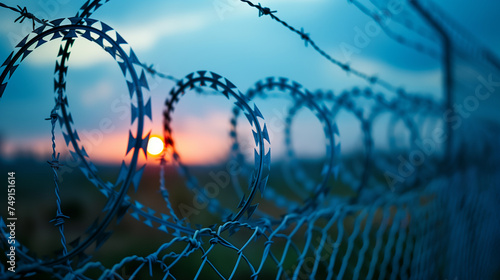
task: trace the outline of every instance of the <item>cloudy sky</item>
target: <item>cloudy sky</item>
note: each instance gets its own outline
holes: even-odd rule
[[[198,70],[209,70],[229,78],[243,93],[256,82],[269,76],[282,76],[298,82],[310,90],[332,90],[337,93],[354,86],[367,87],[366,82],[350,74],[345,73],[322,57],[296,35],[268,17],[258,17],[258,10],[236,0],[149,1],[112,0],[97,11],[92,17],[107,23],[124,37],[143,63],[152,64],[159,71],[179,78]],[[278,11],[276,15],[299,29],[303,28],[320,47],[337,59],[368,74],[377,76],[412,92],[421,92],[441,99],[440,61],[394,42],[383,32],[366,33],[373,25],[373,20],[347,1],[333,0],[283,0],[265,1],[260,4]],[[130,125],[130,116],[123,114],[127,101],[126,85],[119,69],[111,57],[96,45],[79,39],[73,47],[67,81],[69,101],[77,129],[92,158],[103,161],[116,161],[124,154]],[[50,124],[43,119],[48,116],[53,105],[53,73],[59,42],[54,41],[41,46],[24,61],[10,81],[4,96],[0,101],[2,121],[0,125],[1,153],[6,157],[25,149],[43,153],[50,151]],[[222,97],[200,96],[193,93],[182,98],[173,116],[174,136],[183,159],[191,163],[215,162],[224,159],[230,142],[228,134],[231,105]],[[491,0],[469,1],[438,0],[436,4],[498,55],[500,55],[500,36],[498,32],[500,3]],[[324,152],[321,127],[311,112],[302,112],[294,126],[295,145],[301,153],[315,155]],[[0,12],[0,59],[4,60],[24,35],[31,30],[31,22],[13,23],[18,15],[3,8]],[[74,16],[81,5],[80,1],[51,0],[29,3],[28,10],[41,18],[52,19]],[[163,102],[174,83],[149,77],[153,107],[153,123],[147,126],[155,134],[162,135],[162,118]],[[355,123],[347,117],[339,123],[343,149],[355,149],[363,144]],[[267,120],[280,117],[286,110],[286,99],[255,100]],[[282,153],[282,126],[277,125],[270,130],[275,155]],[[395,22],[388,22],[389,27],[405,31]],[[439,50],[439,45],[425,40],[428,46]],[[110,120],[111,129],[99,129]],[[14,6],[18,1],[1,1]],[[406,31],[409,38],[419,38]]]

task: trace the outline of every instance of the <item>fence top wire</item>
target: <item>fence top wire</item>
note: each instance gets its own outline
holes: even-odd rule
[[[339,67],[346,73],[350,73],[364,80],[372,85],[377,85],[389,91],[403,96],[406,95],[417,95],[417,93],[409,92],[402,88],[393,84],[390,82],[380,78],[376,75],[368,74],[353,67],[348,64],[333,57],[320,47],[303,28],[299,29],[293,26],[276,15],[277,11],[267,7],[263,7],[259,4],[255,4],[251,1],[247,0],[239,0],[258,10],[260,16],[268,16],[275,21],[281,24],[286,28],[299,36],[305,42],[306,46],[310,45],[313,49],[330,62]]]
[[[442,111],[442,106],[432,100],[411,95],[387,82],[357,70],[333,58],[317,45],[303,29],[299,30],[276,16],[277,11],[246,0],[239,0],[258,10],[259,17],[268,16],[299,36],[330,62],[370,83],[398,93],[398,98],[390,102],[370,88],[344,91],[339,96],[319,92],[315,95],[298,84],[283,78],[268,78],[244,95],[228,79],[209,71],[194,72],[181,79],[157,72],[154,68],[141,62],[132,51],[126,53],[121,46],[126,42],[117,32],[113,39],[106,34],[113,29],[102,22],[99,28],[92,27],[96,20],[85,18],[107,1],[87,1],[75,18],[48,21],[37,18],[25,8],[0,5],[21,15],[14,21],[32,20],[42,26],[22,41],[2,66],[0,94],[4,91],[8,80],[22,60],[30,53],[29,46],[41,46],[50,35],[52,40],[63,37],[66,41],[56,65],[56,103],[51,115],[52,159],[49,163],[54,175],[57,215],[53,221],[59,229],[63,250],[53,261],[32,256],[22,244],[15,244],[19,257],[17,274],[8,273],[4,263],[0,263],[0,277],[7,279],[34,278],[45,274],[57,279],[90,279],[96,275],[101,279],[118,279],[160,276],[164,279],[184,278],[189,272],[195,280],[210,272],[222,279],[240,278],[240,270],[246,270],[251,280],[266,276],[270,267],[276,278],[295,279],[304,277],[304,271],[308,271],[308,278],[378,278],[427,279],[452,273],[451,267],[465,276],[471,272],[482,277],[491,273],[492,263],[480,262],[479,251],[492,257],[495,252],[488,242],[473,242],[476,235],[490,242],[499,229],[498,220],[494,224],[488,210],[479,205],[498,205],[498,190],[484,194],[484,189],[476,188],[475,178],[482,178],[480,164],[451,169],[430,164],[434,170],[416,170],[416,175],[403,178],[410,187],[398,192],[363,188],[367,181],[364,177],[360,186],[347,182],[359,192],[363,191],[363,199],[351,199],[326,191],[327,185],[324,181],[312,190],[317,191],[304,204],[313,206],[289,212],[274,220],[264,215],[252,217],[258,206],[251,201],[257,192],[264,193],[270,172],[269,137],[263,115],[257,107],[248,104],[255,93],[261,95],[267,90],[290,91],[293,103],[287,112],[285,145],[294,158],[290,126],[300,107],[305,106],[317,113],[323,122],[330,156],[323,179],[339,171],[332,159],[340,148],[336,142],[339,132],[334,122],[337,113],[342,109],[354,114],[361,124],[367,156],[361,158],[366,174],[367,160],[374,159],[374,166],[382,170],[395,170],[373,153],[373,126],[383,112],[401,121],[411,133],[410,154],[415,151],[412,143],[419,139],[423,128],[416,120],[437,117]],[[148,88],[145,72],[176,82],[166,102],[165,121],[165,139],[172,148],[174,161],[181,161],[175,149],[170,123],[174,106],[188,90],[207,87],[236,100],[231,122],[236,144],[236,116],[242,111],[249,121],[255,142],[255,160],[254,173],[249,172],[249,197],[241,197],[236,215],[222,218],[220,224],[193,229],[175,215],[165,184],[165,173],[160,173],[160,189],[171,215],[159,213],[138,201],[134,201],[126,194],[129,183],[138,187],[145,166],[136,169],[138,153],[147,149],[142,133],[143,118],[152,116],[150,99],[143,100],[142,90]],[[71,125],[72,121],[64,94],[67,63],[72,42],[81,37],[96,43],[116,59],[124,74],[131,98],[132,126],[138,118],[136,137],[130,132],[127,154],[133,150],[133,158],[128,167],[123,161],[117,184],[124,181],[120,190],[114,190],[115,185],[96,178],[96,167],[85,160],[89,157],[77,143],[78,135]],[[96,185],[109,200],[103,210],[104,220],[90,227],[85,238],[66,243],[63,225],[66,218],[61,209],[62,194],[58,182],[59,157],[56,153],[55,125],[58,120],[63,128],[64,139],[72,154],[83,159],[86,165],[82,170],[90,182]],[[115,217],[118,222],[127,213],[148,226],[165,232],[166,241],[150,254],[127,256],[109,267],[85,254],[91,243],[99,249],[111,235],[108,226]],[[8,244],[9,230],[3,217],[0,221],[0,237],[3,245]],[[476,253],[469,245],[450,249],[446,236],[455,243],[481,245]],[[442,264],[451,259],[467,260],[470,268]],[[270,197],[270,203],[279,204],[278,200],[287,200],[286,195],[276,193]],[[356,106],[356,102],[362,98],[373,101],[374,106]],[[224,267],[217,261],[219,249],[226,250]],[[390,138],[398,132],[393,123],[388,126]],[[357,7],[376,19],[375,14],[358,3]],[[180,265],[186,260],[190,262],[191,272]],[[477,232],[469,226],[472,220],[479,225]],[[133,269],[127,277],[121,273],[126,267]],[[459,231],[450,230],[450,224],[461,226]],[[500,182],[499,176],[491,176],[492,183]],[[489,134],[488,141],[494,142],[499,138]],[[428,174],[424,181],[419,181],[420,174]],[[112,46],[106,48],[102,41],[107,40]]]

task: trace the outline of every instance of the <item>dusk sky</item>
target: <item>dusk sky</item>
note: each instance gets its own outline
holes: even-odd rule
[[[244,92],[256,82],[269,76],[287,77],[300,83],[310,90],[332,90],[337,93],[354,86],[365,87],[367,83],[330,63],[283,26],[267,17],[258,17],[258,10],[236,0],[192,1],[130,1],[112,0],[97,11],[93,17],[105,22],[123,36],[143,63],[153,64],[156,70],[180,78],[197,70],[210,70],[226,77]],[[327,0],[268,1],[260,0],[262,5],[278,11],[277,15],[295,27],[304,29],[315,42],[335,58],[369,74],[374,74],[410,91],[427,93],[439,99],[442,95],[440,62],[397,43],[381,32],[351,54],[342,51],[342,44],[355,45],[359,30],[364,30],[373,20],[347,1]],[[93,160],[112,162],[119,161],[125,152],[130,121],[127,109],[127,88],[119,68],[110,56],[96,45],[84,40],[77,40],[71,55],[67,80],[67,91],[71,111],[83,142]],[[53,105],[53,75],[56,57],[60,42],[55,41],[46,44],[36,50],[23,62],[10,81],[0,104],[2,120],[0,124],[1,154],[7,157],[22,150],[30,150],[46,154],[50,152],[50,123],[43,119],[48,116]],[[193,92],[182,98],[173,115],[174,135],[179,151],[187,163],[217,162],[223,160],[229,149],[229,121],[232,105],[220,96],[201,96]],[[500,57],[500,35],[498,31],[500,2],[491,0],[469,1],[438,0],[434,2]],[[320,155],[325,151],[321,127],[310,112],[305,111],[300,114],[294,129],[295,144],[304,155]],[[0,57],[2,62],[31,27],[31,22],[13,23],[18,15],[3,8],[0,12]],[[74,16],[83,1],[53,1],[48,5],[26,2],[28,11],[42,18],[53,19]],[[174,83],[148,76],[153,104],[153,117],[152,134],[161,135],[163,102]],[[350,151],[362,145],[358,124],[351,118],[341,116],[338,120],[343,150]],[[255,100],[268,122],[281,116],[289,104],[280,99]],[[270,128],[273,157],[283,153],[281,125]],[[13,7],[20,1],[1,1]],[[241,118],[242,131],[249,131],[244,122]],[[429,42],[429,46],[439,50],[439,45]],[[63,148],[64,142],[59,135],[58,142]],[[98,129],[104,125],[109,129]]]

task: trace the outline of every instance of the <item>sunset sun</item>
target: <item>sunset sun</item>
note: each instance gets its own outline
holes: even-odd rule
[[[151,136],[148,143],[147,151],[149,154],[154,156],[158,155],[162,152],[164,148],[164,144],[162,140],[158,137],[156,136]]]

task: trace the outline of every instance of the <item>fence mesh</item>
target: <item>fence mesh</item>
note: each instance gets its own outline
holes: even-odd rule
[[[498,98],[492,94],[498,86],[499,64],[493,53],[479,44],[431,2],[399,2],[398,10],[391,9],[394,1],[351,1],[353,6],[376,21],[385,33],[397,42],[438,60],[447,56],[452,63],[443,65],[443,89],[452,91],[451,100],[437,101],[424,93],[413,93],[396,86],[381,74],[366,73],[328,53],[307,32],[288,23],[279,12],[251,1],[241,0],[260,17],[267,17],[300,37],[308,47],[344,71],[360,78],[360,86],[340,91],[310,90],[287,78],[271,77],[257,82],[248,90],[242,93],[233,82],[211,71],[196,71],[181,78],[161,73],[141,62],[122,36],[105,23],[91,18],[93,12],[109,1],[92,1],[88,0],[74,17],[50,20],[40,19],[22,7],[0,6],[20,15],[15,21],[31,20],[34,30],[19,43],[0,68],[0,97],[22,61],[44,43],[55,40],[62,41],[56,60],[54,90],[54,107],[47,119],[51,122],[52,157],[49,162],[54,178],[56,217],[51,222],[57,227],[60,237],[60,250],[51,256],[37,257],[19,239],[12,243],[12,230],[8,212],[1,220],[0,228],[5,260],[0,265],[1,279],[192,279],[268,279],[495,279],[498,275],[500,222],[496,214],[500,200],[497,145],[499,138],[495,110]],[[115,183],[102,178],[81,142],[69,108],[71,98],[66,95],[66,81],[71,47],[76,40],[87,40],[98,45],[116,61],[126,81],[131,103],[131,119],[127,150]],[[229,158],[243,168],[232,175],[231,187],[236,197],[228,201],[212,195],[197,179],[196,174],[181,159],[171,122],[175,118],[174,109],[184,96],[193,94],[223,95],[233,107],[230,122],[231,152]],[[55,141],[55,128],[58,123],[61,129],[64,141],[85,177],[104,195],[106,202],[98,219],[79,236],[69,239],[63,227],[70,218],[63,213],[58,171],[61,166],[58,154],[63,145]],[[166,97],[163,118],[165,149],[159,162],[159,191],[165,205],[163,213],[143,201],[134,200],[131,194],[139,188],[145,168],[138,158],[146,153],[149,136],[144,125],[152,120],[152,105],[148,92],[148,75],[176,81]],[[116,226],[125,217],[131,217],[162,234],[162,244],[155,250],[141,254],[130,253],[112,264],[93,256],[111,237]],[[297,158],[293,143],[294,119],[301,110],[308,110],[317,117],[325,136],[325,159],[317,165],[321,175],[312,175],[307,166]],[[276,96],[290,101],[283,132],[284,144],[288,161],[282,175],[273,166],[271,160],[271,143],[265,117],[256,105]],[[166,170],[167,156],[171,157],[196,200],[219,221],[213,224],[192,224],[188,217],[177,212],[168,189],[170,178]],[[363,155],[352,159],[341,158],[341,133],[336,122],[340,113],[351,114],[358,121],[363,141]],[[389,116],[386,139],[392,148],[388,151],[376,147],[375,133],[384,116]],[[240,135],[241,120],[246,120],[251,128],[252,142],[243,144]],[[401,148],[396,140],[402,133],[401,123],[409,141]],[[16,252],[14,273],[8,262],[12,251]],[[469,110],[459,120],[456,104]],[[394,93],[394,98],[388,98],[376,88]],[[274,181],[273,176],[286,177],[285,184]],[[252,150],[251,159],[244,153],[245,148]],[[387,25],[388,17],[396,24]],[[446,82],[446,73],[450,75],[450,83]]]

